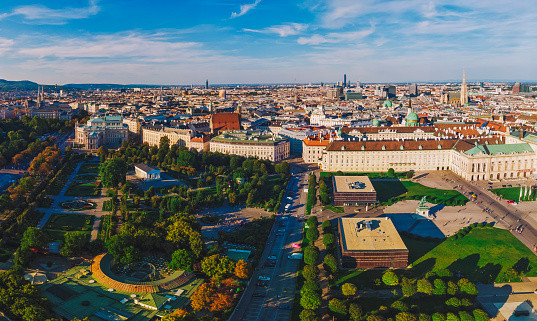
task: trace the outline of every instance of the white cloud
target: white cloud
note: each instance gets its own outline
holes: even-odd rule
[[[293,23],[289,23],[291,24],[279,25],[273,26],[258,30],[254,29],[242,29],[245,31],[266,34],[276,34],[282,37],[297,35],[304,31],[308,28],[308,24]]]
[[[336,32],[329,33],[324,35],[315,34],[309,37],[301,37],[296,41],[302,45],[317,45],[327,43],[351,43],[355,42],[360,41],[364,38],[372,34],[376,30],[372,25],[371,28],[358,31]]]
[[[237,12],[233,12],[230,17],[231,19],[236,18],[244,15],[255,8],[261,1],[262,0],[255,0],[255,2],[254,3],[244,4],[240,6],[240,10],[237,14]]]
[[[3,54],[10,50],[14,44],[15,43],[14,40],[0,37],[0,54]]]
[[[100,11],[100,7],[97,4],[97,0],[89,0],[88,6],[80,8],[71,8],[53,9],[40,5],[28,5],[16,7],[12,12],[0,14],[0,20],[13,16],[21,16],[24,22],[36,24],[44,24],[59,25],[67,23],[67,20],[84,19],[96,14]]]

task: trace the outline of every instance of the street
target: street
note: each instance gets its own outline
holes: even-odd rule
[[[303,223],[299,221],[299,217],[303,217],[306,196],[303,192],[303,187],[307,185],[308,177],[306,172],[294,176],[288,185],[281,208],[268,239],[265,249],[258,265],[234,312],[229,320],[262,321],[290,320],[295,292],[297,272],[300,261],[287,258],[293,252],[292,243],[301,243]],[[271,277],[266,287],[256,285],[259,276]],[[266,263],[269,256],[277,257],[276,264],[272,267]],[[286,204],[292,204],[288,212],[283,211]],[[286,198],[291,197],[292,201]]]

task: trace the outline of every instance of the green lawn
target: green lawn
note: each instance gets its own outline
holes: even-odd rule
[[[463,274],[475,282],[489,283],[493,281],[500,282],[506,281],[505,271],[511,268],[516,264],[527,265],[529,270],[525,275],[530,276],[537,276],[537,256],[507,230],[489,227],[481,228],[475,227],[465,237],[456,239],[452,236],[413,263],[413,266],[424,271],[429,270],[437,271],[446,269]]]
[[[330,204],[323,207],[324,210],[329,210],[335,213],[344,213],[344,207],[340,207],[334,206],[331,204]]]
[[[85,174],[81,174],[77,175],[74,179],[80,181],[90,182],[94,182],[97,180],[98,174],[94,173],[89,173]]]
[[[525,199],[523,198],[519,200],[520,192],[521,187],[513,187],[509,188],[505,188],[493,189],[492,192],[497,195],[502,197],[507,200],[517,201],[516,202],[520,201],[524,201]],[[536,196],[535,193],[531,193],[534,194],[529,197],[529,200],[535,200]]]
[[[445,190],[432,188],[410,181],[396,181],[380,180],[371,182],[377,192],[377,196],[380,203],[394,203],[401,200],[412,199],[420,199],[424,196],[427,196],[427,201],[436,204],[444,204],[449,206],[454,205],[460,205],[464,204],[468,201],[465,196],[455,190]]]
[[[98,196],[100,193],[100,189],[96,184],[92,183],[86,183],[72,182],[69,186],[65,194],[65,196],[80,196],[85,197]]]
[[[80,168],[78,172],[77,173],[78,175],[83,174],[89,174],[93,173],[94,174],[98,174],[99,172],[99,163],[84,163]]]
[[[49,219],[43,230],[52,240],[59,241],[63,241],[65,233],[69,231],[81,231],[87,233],[88,235],[91,234],[91,230],[93,225],[94,217],[93,215],[65,214],[53,214]]]

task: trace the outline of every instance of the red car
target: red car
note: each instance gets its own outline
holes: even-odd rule
[[[512,200],[507,200],[507,203],[512,204],[516,202]]]

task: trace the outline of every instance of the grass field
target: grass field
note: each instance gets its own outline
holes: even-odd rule
[[[413,266],[420,269],[438,271],[446,268],[454,272],[459,272],[475,282],[489,283],[493,281],[500,282],[506,281],[505,271],[517,265],[528,265],[527,276],[537,276],[537,256],[522,243],[512,235],[509,231],[490,227],[480,228],[475,227],[465,237],[456,239],[452,236],[413,263]]]
[[[96,181],[98,176],[98,174],[92,173],[89,173],[85,174],[81,174],[77,175],[74,179],[79,181],[92,182]]]
[[[502,197],[507,200],[517,201],[516,202],[528,200],[523,198],[519,200],[520,192],[521,187],[513,187],[509,188],[505,188],[493,189],[492,192],[497,195]],[[536,199],[536,197],[535,193],[531,193],[535,195],[529,196],[529,200],[533,200],[532,201]]]
[[[47,223],[44,228],[44,231],[48,234],[50,238],[56,241],[63,241],[65,233],[69,231],[81,231],[90,235],[93,224],[94,216],[92,215],[64,214],[53,214],[49,219]]]
[[[89,174],[93,173],[94,174],[98,174],[99,172],[99,163],[84,163],[80,168],[78,172],[77,173],[78,175],[85,174]]]
[[[377,196],[380,203],[395,203],[396,201],[408,199],[420,199],[424,196],[427,196],[427,201],[431,203],[438,204],[455,205],[464,204],[468,201],[465,196],[455,190],[445,190],[432,188],[410,181],[397,181],[380,180],[376,181],[371,181],[377,192]]]
[[[80,196],[85,197],[98,196],[100,192],[100,188],[98,188],[96,184],[92,183],[88,183],[72,182],[69,186],[65,194],[65,196]]]

